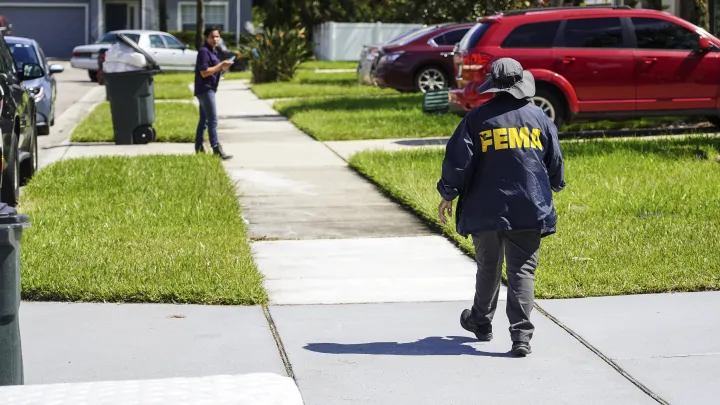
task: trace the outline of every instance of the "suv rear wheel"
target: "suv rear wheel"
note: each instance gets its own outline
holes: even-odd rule
[[[552,119],[558,129],[561,127],[564,122],[566,111],[561,99],[552,91],[543,86],[537,87],[536,94],[531,100],[535,105],[542,109],[549,118]]]
[[[415,80],[415,90],[424,93],[431,90],[440,90],[449,87],[449,81],[447,75],[442,69],[432,66],[421,68],[416,75]]]
[[[720,128],[720,116],[706,116],[707,120],[714,126],[717,128]]]

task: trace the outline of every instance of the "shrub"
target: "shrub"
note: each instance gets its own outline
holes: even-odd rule
[[[241,54],[248,60],[252,76],[253,83],[260,83],[284,81],[291,81],[300,64],[312,57],[312,48],[306,39],[304,28],[280,28],[266,29],[263,34],[245,35],[243,43],[248,44],[241,47]]]

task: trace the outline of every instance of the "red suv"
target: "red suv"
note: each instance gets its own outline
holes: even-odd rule
[[[462,114],[488,100],[490,96],[477,94],[476,88],[485,80],[491,62],[502,57],[513,57],[535,76],[537,92],[534,101],[559,125],[575,120],[606,119],[627,119],[654,116],[706,116],[714,124],[720,126],[720,40],[689,22],[665,12],[625,7],[551,8],[513,11],[480,19],[457,46],[453,57],[458,88],[449,92],[450,111]]]
[[[467,33],[476,24],[470,23],[461,24],[444,24],[423,28],[383,46],[379,49],[376,58],[376,64],[372,71],[373,82],[380,87],[389,87],[400,91],[417,92],[425,92],[429,90],[436,90],[456,86],[453,77],[453,65],[452,52],[454,47]]]

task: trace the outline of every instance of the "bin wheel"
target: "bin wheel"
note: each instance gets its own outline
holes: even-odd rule
[[[156,132],[152,126],[148,125],[143,125],[136,128],[133,132],[133,144],[146,144],[155,140]]]

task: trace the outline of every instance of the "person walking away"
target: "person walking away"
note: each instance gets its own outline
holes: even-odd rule
[[[214,154],[224,159],[229,159],[233,157],[225,154],[218,140],[217,130],[218,122],[216,103],[216,95],[221,73],[227,70],[233,65],[233,61],[220,61],[216,48],[220,41],[220,34],[218,29],[214,27],[207,27],[204,33],[206,41],[200,48],[197,55],[195,71],[194,94],[200,103],[199,120],[196,132],[195,149],[197,153],[205,153],[203,143],[205,128],[208,128],[208,137]]]
[[[457,127],[448,143],[437,188],[442,198],[438,208],[438,216],[442,223],[447,223],[446,213],[451,218],[453,200],[458,197],[456,213],[456,231],[464,237],[472,236],[477,263],[476,288],[472,309],[462,311],[460,325],[481,341],[490,341],[493,337],[492,322],[497,305],[503,261],[505,261],[508,285],[506,312],[510,323],[511,351],[514,355],[525,356],[531,353],[530,342],[535,330],[530,318],[534,302],[534,280],[542,238],[556,232],[557,219],[551,191],[558,192],[565,188],[564,165],[554,122],[529,99],[535,95],[534,77],[523,69],[519,62],[510,58],[502,58],[492,64],[491,73],[478,89],[478,93],[494,93],[493,98],[469,112]]]

